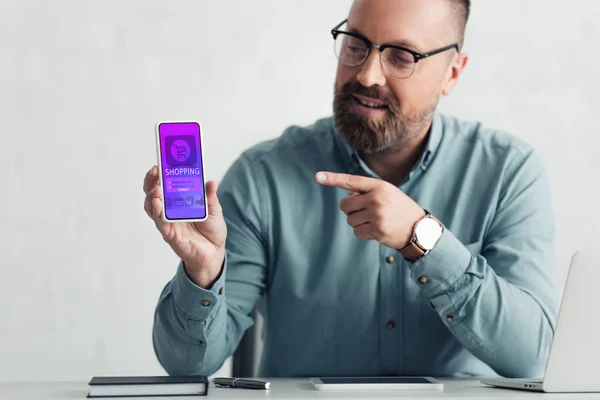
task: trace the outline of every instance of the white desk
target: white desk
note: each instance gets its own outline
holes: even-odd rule
[[[304,379],[272,379],[272,389],[268,391],[220,388],[216,388],[211,384],[208,397],[151,397],[146,399],[178,399],[197,398],[234,399],[378,399],[394,398],[411,399],[531,399],[541,398],[562,399],[600,399],[600,393],[576,394],[549,394],[512,390],[491,388],[472,380],[441,380],[444,384],[444,391],[423,391],[407,390],[403,391],[351,392],[337,392],[315,391],[310,383]],[[13,400],[60,400],[85,399],[88,392],[87,382],[53,382],[51,383],[6,383],[0,384],[0,399]]]

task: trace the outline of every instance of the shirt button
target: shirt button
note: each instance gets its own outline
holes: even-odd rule
[[[212,303],[208,300],[202,300],[201,303],[204,306],[208,306]]]
[[[387,263],[391,263],[390,264],[394,262],[395,260],[396,259],[392,256],[390,255],[386,257],[386,258]]]
[[[428,282],[428,278],[425,276],[420,276],[418,279],[421,284],[426,284]]]
[[[197,340],[197,344],[202,345],[205,343],[201,340]]]
[[[393,320],[388,320],[386,324],[386,328],[389,329],[393,329],[395,326],[395,324]]]
[[[445,317],[447,322],[451,322],[453,321],[453,317],[452,315],[448,315]]]
[[[220,294],[218,295],[222,295],[224,292],[224,287],[221,287],[218,293]]]

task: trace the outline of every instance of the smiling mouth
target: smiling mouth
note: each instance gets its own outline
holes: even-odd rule
[[[387,104],[378,101],[356,96],[357,95],[352,95],[352,96],[356,102],[365,107],[376,109],[385,109],[389,108]]]

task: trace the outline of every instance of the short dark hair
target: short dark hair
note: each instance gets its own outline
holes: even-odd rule
[[[457,20],[459,37],[459,47],[462,48],[464,41],[464,37],[467,23],[470,13],[471,0],[446,0],[453,5],[457,16]]]

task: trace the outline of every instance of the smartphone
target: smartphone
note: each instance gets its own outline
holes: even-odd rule
[[[206,201],[205,179],[201,133],[201,126],[197,121],[183,122],[168,122],[156,123],[156,140],[157,148],[159,184],[162,189],[163,198],[162,219],[167,222],[194,222],[207,220],[208,212]]]

